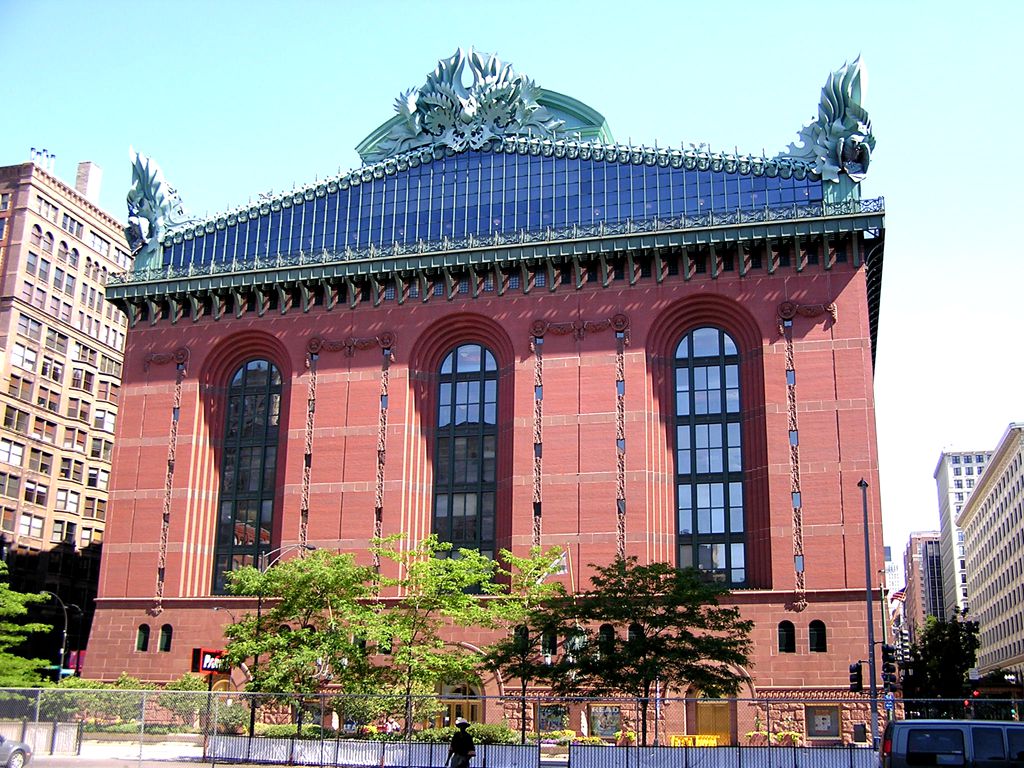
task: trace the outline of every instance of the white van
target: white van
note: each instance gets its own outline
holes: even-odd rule
[[[882,737],[880,752],[880,768],[907,768],[915,766],[953,766],[968,768],[1024,768],[1024,723],[1001,721],[967,720],[899,720],[888,723]]]

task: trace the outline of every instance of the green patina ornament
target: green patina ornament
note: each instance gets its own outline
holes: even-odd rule
[[[161,266],[161,239],[169,227],[190,222],[176,190],[168,184],[156,162],[130,148],[129,155],[132,162],[132,185],[127,194],[128,222],[124,232],[135,259],[135,270]]]
[[[460,48],[449,58],[440,61],[423,86],[401,94],[395,104],[399,119],[388,126],[388,131],[364,157],[364,161],[371,163],[425,146],[459,151],[484,148],[491,140],[507,136],[520,135],[555,138],[563,123],[538,102],[541,92],[534,82],[493,55]],[[463,80],[467,74],[472,78],[468,84]]]
[[[804,127],[799,133],[800,147],[795,141],[778,158],[793,158],[807,161],[824,181],[840,182],[840,174],[846,174],[853,183],[860,182],[866,175],[875,142],[868,113],[861,104],[861,76],[864,68],[859,57],[830,75],[823,89],[817,119]]]

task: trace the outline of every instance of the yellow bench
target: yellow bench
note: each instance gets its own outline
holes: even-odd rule
[[[670,735],[670,746],[677,747],[677,746],[692,747],[717,747],[719,738],[717,735],[705,735],[696,734],[692,735]]]

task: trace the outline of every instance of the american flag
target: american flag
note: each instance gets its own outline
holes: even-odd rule
[[[890,595],[890,600],[895,601],[905,601],[906,597],[906,587],[904,587],[898,590],[897,590]]]

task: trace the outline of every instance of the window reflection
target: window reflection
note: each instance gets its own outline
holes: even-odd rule
[[[223,592],[226,587],[226,572],[255,563],[259,553],[269,551],[273,516],[278,432],[281,402],[281,375],[276,366],[266,360],[255,359],[238,368],[230,379],[221,464],[221,480],[214,581],[214,592]]]
[[[495,234],[607,223],[717,212],[731,212],[822,200],[822,181],[744,176],[740,174],[622,164],[603,160],[470,151],[443,158],[277,210],[257,215],[219,231],[174,244],[167,249],[168,262],[177,266],[248,259],[307,251],[356,249],[471,236],[484,238]],[[41,232],[31,234],[35,245],[43,237]]]
[[[736,347],[729,335],[715,327],[702,327],[689,332],[677,345],[675,377],[677,506],[680,567],[697,567],[713,579],[735,584],[746,582],[744,524],[742,446],[738,359]]]
[[[493,553],[496,481],[497,435],[496,413],[497,399],[497,365],[492,353],[480,344],[463,344],[451,351],[441,362],[437,392],[438,430],[435,467],[434,530],[441,539],[459,547],[474,548]]]

